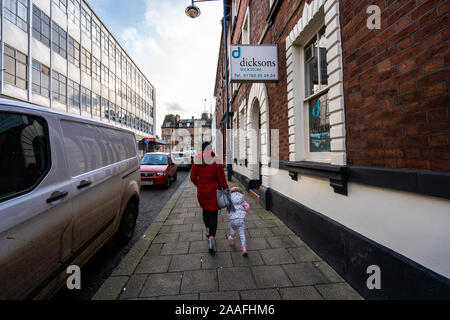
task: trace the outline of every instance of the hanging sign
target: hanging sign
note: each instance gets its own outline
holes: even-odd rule
[[[231,45],[230,49],[231,53],[230,61],[231,61],[231,83],[248,82],[256,83],[261,82],[269,82],[278,81],[278,70],[279,66],[278,61],[278,54],[277,45]]]

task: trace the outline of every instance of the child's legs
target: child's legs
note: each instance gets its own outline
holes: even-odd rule
[[[241,241],[241,245],[244,246],[246,246],[246,242],[245,227],[245,221],[243,221],[239,227],[239,232]]]
[[[230,235],[233,240],[236,238],[236,234],[235,227],[234,228],[233,223],[230,223]]]
[[[237,238],[236,237],[236,230],[238,230],[240,225],[240,219],[235,219],[230,221],[230,234],[233,239]]]

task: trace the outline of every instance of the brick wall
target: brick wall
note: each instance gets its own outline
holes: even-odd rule
[[[342,32],[347,139],[348,164],[394,168],[419,169],[438,171],[450,171],[450,126],[449,95],[448,91],[450,80],[449,66],[450,58],[449,36],[450,32],[449,19],[450,1],[434,0],[409,0],[395,1],[367,0],[357,1],[343,0],[340,7]],[[369,30],[366,26],[367,16],[366,7],[373,4],[381,6],[381,30]]]

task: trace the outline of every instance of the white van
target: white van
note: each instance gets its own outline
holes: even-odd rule
[[[139,158],[135,136],[133,132],[116,128],[107,124],[15,101],[0,99],[0,299],[38,299],[50,297],[65,284],[67,267],[73,265],[81,266],[104,244],[114,235],[124,242],[129,241],[133,237],[138,211],[140,192],[140,173]]]

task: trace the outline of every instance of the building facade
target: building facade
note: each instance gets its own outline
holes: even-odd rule
[[[217,145],[226,160],[225,143],[232,143],[233,172],[266,208],[274,212],[362,295],[367,298],[450,298],[450,166],[449,53],[449,6],[447,1],[315,0],[230,0],[228,18],[228,44],[278,44],[279,81],[272,83],[230,83],[231,142],[225,139],[226,119],[225,67],[222,35],[215,87],[217,129],[222,132],[223,142]],[[373,266],[381,270],[381,289],[370,289],[366,284]],[[380,9],[381,27],[373,29],[370,22],[374,15],[370,5]]]
[[[8,0],[1,2],[1,53],[0,70],[1,68],[0,94],[4,97],[26,101],[56,110],[102,121],[134,131],[138,140],[154,135],[154,124],[156,104],[155,89],[85,0]]]
[[[165,143],[165,144],[162,148],[164,152],[185,151],[200,150],[202,141],[211,141],[212,135],[211,129],[212,123],[212,116],[207,113],[203,113],[201,119],[195,119],[193,116],[192,119],[183,119],[178,115],[175,116],[174,121],[170,122],[171,121],[164,122],[161,127],[162,139]]]

